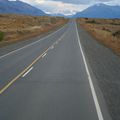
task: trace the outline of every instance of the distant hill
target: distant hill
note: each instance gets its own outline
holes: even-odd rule
[[[81,12],[76,13],[73,17],[76,18],[80,17],[95,18],[120,18],[120,6],[111,6],[103,4],[97,4],[95,5],[94,5],[88,8]]]
[[[0,13],[5,14],[21,14],[26,15],[41,16],[46,15],[43,11],[26,3],[18,0],[14,1],[2,0],[0,0]]]

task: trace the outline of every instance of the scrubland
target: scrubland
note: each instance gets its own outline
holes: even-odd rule
[[[120,19],[98,19],[84,18],[80,18],[82,19],[78,19],[77,22],[87,30],[96,40],[104,45],[109,48],[113,50],[113,52],[114,52],[118,55],[120,55]]]
[[[60,17],[49,17],[45,16],[39,17],[32,16],[16,15],[6,15],[0,14],[0,47],[3,46],[20,41],[24,40],[40,35],[48,32],[65,24],[68,20],[64,18]]]

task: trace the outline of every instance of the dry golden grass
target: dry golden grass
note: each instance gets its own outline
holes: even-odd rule
[[[86,30],[92,34],[92,36],[96,38],[96,40],[97,40],[101,43],[105,45],[107,47],[111,48],[116,54],[120,55],[120,19],[96,19],[84,18],[80,18],[82,19],[78,19],[77,22],[83,26]]]
[[[20,41],[37,36],[47,32],[51,30],[61,26],[65,24],[68,20],[61,17],[62,18],[58,17],[46,17],[48,16],[40,17],[27,16],[21,15],[6,15],[0,14],[0,32],[4,33],[4,38],[1,42],[0,40],[0,46],[4,46],[9,44],[14,43],[18,41]]]

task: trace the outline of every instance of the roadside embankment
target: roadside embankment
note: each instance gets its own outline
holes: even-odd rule
[[[109,48],[115,53],[118,55],[120,55],[120,19],[94,19],[86,18],[82,18],[77,20],[79,24],[85,28],[97,41]]]

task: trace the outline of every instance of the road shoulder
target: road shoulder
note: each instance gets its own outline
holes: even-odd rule
[[[101,84],[99,80],[100,80],[101,80],[103,76],[102,76],[98,73],[100,72],[98,66],[99,62],[101,62],[100,58],[96,56],[97,54],[98,56],[99,52],[97,49],[98,46],[100,51],[101,50],[100,47],[100,45],[99,44],[95,42],[95,40],[82,28],[79,26],[78,25],[78,30],[81,41],[81,45],[82,43],[83,50],[85,54],[86,60],[88,64],[88,66],[93,82],[95,89],[99,102],[101,109],[102,112],[105,120],[109,120],[107,119],[111,120],[111,118],[108,111],[107,106],[108,108],[108,104],[105,103],[107,103],[105,99],[104,101],[105,96],[104,98],[104,93],[101,86],[99,85]],[[96,73],[98,77],[99,75],[99,79],[96,77]],[[101,47],[104,52],[103,46]],[[93,44],[92,44],[94,41],[95,43]],[[98,44],[97,46],[95,45]],[[102,70],[102,65],[101,68]],[[95,53],[96,52],[98,53]],[[95,68],[97,69],[94,69]]]

